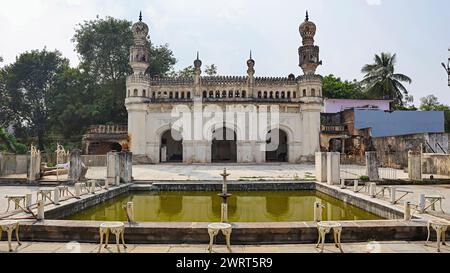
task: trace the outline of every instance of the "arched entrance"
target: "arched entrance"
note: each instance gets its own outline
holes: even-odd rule
[[[266,162],[288,162],[288,138],[286,132],[279,129],[275,129],[268,132],[267,136],[266,155]]]
[[[161,136],[160,159],[161,162],[183,162],[183,150],[182,137],[180,133],[176,131],[168,130]]]
[[[235,131],[225,127],[223,128],[214,130],[213,133],[211,155],[212,162],[237,162],[237,137]]]

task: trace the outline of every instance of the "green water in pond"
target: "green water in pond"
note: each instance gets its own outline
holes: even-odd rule
[[[71,220],[122,221],[127,221],[126,213],[122,206],[131,200],[134,204],[136,222],[215,222],[220,221],[221,199],[216,192],[161,192],[159,193],[135,193],[123,195],[99,205],[85,210],[67,218]],[[320,201],[325,207],[323,211],[323,220],[371,220],[380,219],[380,217],[319,192],[313,191],[297,191],[293,192],[233,192],[229,202],[229,222],[278,222],[313,221],[313,209],[315,201]]]

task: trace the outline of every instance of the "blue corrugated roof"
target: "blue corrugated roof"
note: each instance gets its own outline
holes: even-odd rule
[[[422,133],[441,133],[445,131],[444,126],[444,112],[440,111],[400,111],[388,112],[377,110],[369,110],[355,109],[355,128],[357,129],[372,128],[372,137],[378,137],[404,135]]]

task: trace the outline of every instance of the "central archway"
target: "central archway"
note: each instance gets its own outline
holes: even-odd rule
[[[266,149],[266,162],[288,162],[288,137],[286,132],[279,129],[275,129],[268,132],[267,136]]]
[[[183,150],[182,137],[180,133],[176,131],[168,130],[161,136],[161,143],[160,152],[161,152],[160,156],[161,162],[183,162]]]
[[[237,162],[237,136],[235,131],[231,129],[223,127],[223,128],[217,129],[213,131],[212,145],[211,152],[211,159],[213,163],[218,162],[228,162],[233,163]]]

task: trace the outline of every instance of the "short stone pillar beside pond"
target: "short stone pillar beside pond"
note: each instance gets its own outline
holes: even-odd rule
[[[412,152],[413,151],[409,151],[408,154],[408,171],[409,179],[415,181],[421,181],[422,179],[422,159],[421,154],[417,154]]]
[[[317,152],[315,155],[315,168],[316,178],[317,182],[327,182],[327,153],[321,152]]]
[[[117,177],[120,177],[120,157],[118,152],[109,152],[107,155],[107,183],[110,185],[115,185]]]
[[[27,179],[29,182],[33,182],[38,181],[41,177],[41,154],[39,150],[34,146],[32,144],[30,154],[28,158],[28,166]]]
[[[70,156],[70,161],[69,176],[68,176],[70,181],[76,183],[84,179],[83,174],[84,173],[82,159],[81,154],[82,154],[81,150],[77,149],[75,149],[71,151]]]
[[[366,162],[366,166],[367,176],[368,176],[370,181],[378,181],[379,179],[379,173],[378,166],[377,153],[373,151],[371,151],[365,153]]]
[[[340,153],[333,152],[329,152],[328,154],[327,152],[327,183],[330,185],[339,185],[340,183]]]
[[[132,181],[132,153],[130,152],[121,152],[121,167],[123,171],[121,171],[121,177],[124,183],[131,183]]]

